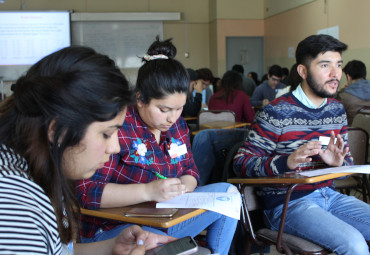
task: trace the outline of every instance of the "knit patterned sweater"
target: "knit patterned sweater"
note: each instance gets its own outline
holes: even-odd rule
[[[313,156],[311,162],[305,163],[301,163],[296,169],[292,170],[288,169],[287,164],[288,156],[294,152],[300,146],[310,141],[319,140],[320,136],[330,137],[331,131],[334,131],[335,135],[339,134],[343,137],[345,144],[348,148],[347,120],[345,111],[343,105],[335,99],[328,98],[326,104],[322,107],[318,109],[311,109],[302,104],[292,93],[288,93],[271,102],[262,109],[256,117],[246,140],[237,153],[234,158],[234,170],[237,175],[243,177],[273,176],[296,171],[304,171],[328,167],[322,160],[319,155]],[[275,187],[261,187],[257,194],[261,196],[267,209],[276,207],[278,205],[282,204],[286,193],[286,187]],[[292,200],[306,195],[321,187],[332,186],[332,180],[317,183],[297,186],[291,196]],[[349,152],[345,157],[343,165],[353,165],[353,160]],[[322,144],[322,149],[325,150],[326,146]]]

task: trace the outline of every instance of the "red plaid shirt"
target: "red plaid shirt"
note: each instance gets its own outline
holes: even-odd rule
[[[195,177],[199,182],[199,174],[192,155],[188,129],[185,121],[180,117],[174,125],[166,132],[162,132],[159,144],[139,115],[135,107],[129,107],[127,111],[125,122],[118,132],[118,134],[121,150],[119,154],[112,155],[110,161],[105,164],[104,168],[98,170],[91,178],[78,181],[76,185],[77,196],[80,204],[83,208],[94,209],[100,208],[101,198],[104,187],[108,183],[132,184],[133,183],[148,183],[159,178],[149,170],[154,170],[167,177],[175,178],[185,175],[190,175]],[[100,218],[81,215],[81,222],[82,224],[80,233],[82,237],[92,238],[98,229],[109,230],[122,223],[122,222],[107,220]],[[176,143],[177,145],[186,144],[187,152],[185,155],[175,158],[171,158],[168,151],[172,143]]]

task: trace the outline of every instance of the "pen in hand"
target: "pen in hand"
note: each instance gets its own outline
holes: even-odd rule
[[[162,175],[156,171],[155,170],[151,170],[151,172],[159,178],[162,179],[166,179],[168,178]]]

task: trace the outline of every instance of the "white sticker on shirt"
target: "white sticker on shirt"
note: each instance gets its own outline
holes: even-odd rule
[[[172,145],[171,143],[171,147],[169,151],[168,151],[170,156],[172,157],[170,158],[176,158],[183,155],[187,153],[187,151],[186,144],[183,144],[179,146],[178,145],[173,143]]]

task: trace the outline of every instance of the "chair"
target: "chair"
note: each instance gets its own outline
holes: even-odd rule
[[[324,255],[330,253],[329,251],[318,245],[304,239],[283,232],[282,230],[278,231],[270,230],[263,225],[263,207],[262,207],[258,197],[255,193],[255,189],[253,186],[249,186],[242,184],[236,184],[241,194],[242,200],[241,222],[247,234],[244,250],[244,254],[247,255],[251,254],[252,244],[262,247],[273,245],[276,245],[277,250],[281,253],[292,254],[306,254],[304,255],[313,254],[320,254]],[[226,180],[230,183],[232,183],[232,177],[236,177],[233,171],[233,160],[234,156],[243,142],[243,141],[234,145],[227,155],[224,170],[223,180]],[[264,254],[262,251],[260,254]]]
[[[355,127],[348,127],[348,142],[350,150],[354,160],[354,165],[362,165],[367,164],[367,160],[369,141],[369,136],[367,132],[363,128]],[[362,193],[363,201],[367,203],[367,197],[370,196],[370,192],[369,181],[367,175],[363,174],[359,174],[357,175],[353,175],[345,179],[337,180],[334,181],[336,189],[343,193],[350,194],[350,189],[360,189]]]
[[[362,128],[368,133],[366,134],[370,134],[370,113],[364,110],[362,112],[360,109],[360,112],[356,114],[354,118],[352,123],[352,127],[357,127]]]
[[[199,126],[205,123],[216,121],[227,121],[234,122],[236,121],[235,114],[235,113],[229,110],[202,110],[199,114],[198,118],[198,122]]]

